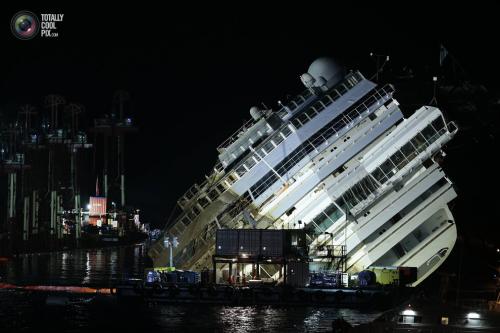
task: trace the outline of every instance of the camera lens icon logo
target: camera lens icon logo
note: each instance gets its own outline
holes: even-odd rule
[[[32,39],[34,37],[38,34],[40,28],[40,24],[37,16],[31,12],[27,11],[20,11],[14,15],[11,21],[11,29],[13,34],[18,38],[24,40]]]

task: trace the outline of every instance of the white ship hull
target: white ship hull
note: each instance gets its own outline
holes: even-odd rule
[[[392,96],[394,90],[391,86],[377,87],[357,72],[348,74],[343,81],[304,92],[286,107],[276,112],[266,111],[219,148],[221,164],[217,165],[204,183],[193,187],[178,201],[181,211],[177,218],[164,229],[165,235],[177,237],[181,245],[174,250],[175,267],[197,270],[211,266],[216,229],[250,227],[242,212],[250,213],[259,228],[307,228],[312,253],[323,245],[345,245],[347,253],[346,269],[350,272],[358,272],[372,266],[401,266],[418,267],[417,285],[439,267],[449,254],[456,240],[456,225],[447,204],[456,197],[453,186],[435,160],[435,155],[440,155],[442,146],[452,138],[458,129],[453,123],[446,124],[440,111],[433,107],[422,107],[406,120]],[[156,266],[166,266],[168,253],[161,238],[149,252]],[[311,263],[312,269],[327,269],[323,259]]]

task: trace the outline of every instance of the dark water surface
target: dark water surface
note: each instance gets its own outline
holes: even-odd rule
[[[124,247],[111,247],[99,249],[79,249],[47,253],[21,255],[13,258],[7,262],[0,262],[0,276],[3,277],[3,282],[25,285],[29,284],[50,285],[72,285],[107,286],[117,280],[131,278],[142,278],[144,268],[151,265],[146,253],[146,247],[142,245]]]
[[[331,331],[331,324],[334,319],[342,317],[353,325],[369,322],[376,318],[380,313],[348,309],[312,307],[254,306],[190,305],[157,305],[134,303],[119,303],[114,296],[104,295],[89,295],[84,297],[73,295],[51,294],[27,291],[13,291],[0,289],[0,332],[23,332],[27,331],[46,332],[174,332],[178,331],[209,332],[316,332]],[[146,249],[141,245],[136,246],[86,250],[74,250],[42,254],[23,255],[6,262],[0,262],[0,282],[22,285],[61,285],[106,286],[122,278],[141,278],[143,269],[150,265],[146,255]]]

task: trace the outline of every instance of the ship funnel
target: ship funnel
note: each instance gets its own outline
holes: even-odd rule
[[[250,114],[254,120],[258,120],[263,117],[264,113],[259,107],[255,106],[254,106],[250,108]]]
[[[330,88],[337,84],[344,78],[345,74],[345,69],[334,60],[331,58],[325,57],[321,57],[312,62],[308,69],[307,73],[302,75],[301,79],[304,85],[308,88],[312,86],[319,87],[323,87]]]

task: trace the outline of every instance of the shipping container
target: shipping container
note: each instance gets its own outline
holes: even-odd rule
[[[240,229],[238,235],[239,233],[239,255],[243,255],[256,256],[260,255],[261,231],[257,229]]]
[[[295,258],[300,257],[304,258],[308,256],[308,251],[305,232],[302,230],[281,230],[259,229],[218,229],[216,236],[216,256],[246,256],[253,257],[260,256],[268,258],[277,258],[290,257]]]
[[[287,275],[286,284],[291,286],[298,287],[306,287],[309,283],[309,262],[289,262],[287,265]]]
[[[284,233],[283,230],[261,230],[261,254],[266,257],[283,257],[283,237]]]
[[[223,256],[234,256],[238,255],[239,251],[238,246],[238,230],[228,229],[218,229],[216,236],[216,255]]]

